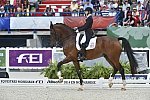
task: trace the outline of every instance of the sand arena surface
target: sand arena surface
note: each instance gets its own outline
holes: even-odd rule
[[[46,87],[48,88],[40,87],[23,87],[1,86],[0,89],[0,100],[150,100],[150,88],[127,88],[127,90],[125,91],[121,91],[120,88],[113,88],[111,89],[107,88],[101,89],[94,87],[83,87],[85,88],[84,91],[77,91],[78,87],[66,87],[68,86],[62,87],[63,86],[55,87],[57,86],[51,87]]]

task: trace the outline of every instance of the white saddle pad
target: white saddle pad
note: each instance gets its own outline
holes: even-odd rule
[[[97,37],[95,37],[91,39],[90,40],[88,47],[87,46],[86,50],[94,49],[96,45],[96,41]],[[79,33],[77,33],[76,40],[76,47],[78,50],[82,50],[81,49],[79,45],[79,38],[81,34]],[[81,45],[83,42],[84,44],[86,40],[85,33],[83,33],[84,35],[82,38],[81,43],[80,41]]]

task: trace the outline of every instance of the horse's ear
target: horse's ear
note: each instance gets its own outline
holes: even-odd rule
[[[53,24],[51,20],[50,22],[50,29],[54,28],[53,27]]]

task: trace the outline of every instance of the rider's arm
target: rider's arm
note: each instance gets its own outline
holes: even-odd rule
[[[83,31],[91,28],[92,25],[90,25],[94,22],[93,21],[92,17],[88,17],[90,18],[87,18],[86,22],[83,26],[79,27],[78,28],[79,31]]]

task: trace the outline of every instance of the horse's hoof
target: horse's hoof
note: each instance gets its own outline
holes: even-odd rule
[[[63,77],[59,78],[59,83],[62,83],[63,81]]]
[[[110,89],[113,85],[113,83],[109,83],[109,87]]]
[[[83,91],[83,88],[79,88],[78,91]]]
[[[122,91],[126,91],[126,88],[121,88]]]

